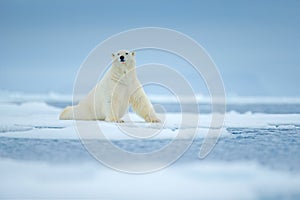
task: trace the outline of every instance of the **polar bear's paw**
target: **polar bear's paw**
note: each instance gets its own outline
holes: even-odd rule
[[[146,117],[145,121],[151,123],[161,123],[161,120],[155,117]]]
[[[122,123],[124,123],[124,120],[120,119],[109,118],[105,118],[105,121],[108,122]]]
[[[155,123],[161,123],[161,120],[159,119],[152,119],[148,122]]]

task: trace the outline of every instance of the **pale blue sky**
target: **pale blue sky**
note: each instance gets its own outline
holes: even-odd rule
[[[64,93],[71,93],[76,72],[90,51],[99,43],[108,37],[119,32],[138,27],[153,26],[169,28],[182,32],[193,38],[205,48],[217,65],[223,78],[226,90],[228,95],[259,96],[299,96],[300,54],[300,1],[259,1],[246,1],[242,0],[232,1],[163,1],[159,0],[149,1],[132,0],[124,1],[115,0],[111,1],[31,0],[0,0],[0,89],[4,90],[37,93],[57,92]]]

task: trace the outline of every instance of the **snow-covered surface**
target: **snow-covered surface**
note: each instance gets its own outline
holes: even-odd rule
[[[5,198],[9,197],[14,198],[40,198],[44,197],[51,198],[77,198],[116,199],[266,199],[299,198],[300,176],[286,173],[268,170],[254,163],[245,163],[241,162],[237,163],[189,163],[179,166],[173,166],[155,173],[139,175],[126,174],[113,171],[95,163],[86,163],[75,165],[52,165],[36,162],[22,162],[10,160],[2,160],[0,163],[0,186],[1,190],[0,197]]]
[[[28,102],[30,103],[14,104],[8,103],[4,104],[0,104],[0,130],[1,136],[23,138],[60,139],[79,139],[74,121],[65,121],[57,120],[61,109],[59,108],[52,107],[43,102]],[[204,114],[197,116],[195,114],[183,113],[170,113],[160,116],[161,118],[165,118],[165,124],[152,124],[144,123],[143,120],[134,114],[130,113],[130,119],[135,122],[134,124],[128,123],[120,124],[108,123],[101,121],[97,122],[101,129],[109,139],[132,139],[122,132],[122,128],[132,129],[142,134],[148,130],[151,129],[160,133],[156,135],[155,139],[164,138],[174,138],[179,129],[189,132],[190,129],[197,131],[197,137],[205,137],[210,126],[212,114]],[[222,136],[230,135],[226,130],[227,127],[245,127],[252,128],[275,127],[295,128],[295,126],[300,125],[300,114],[253,114],[249,112],[244,114],[240,114],[233,111],[226,114],[223,128],[221,130]],[[186,122],[182,125],[182,117],[194,119],[190,121],[200,120],[198,124]],[[81,121],[80,124],[88,126],[92,123],[97,123]]]
[[[0,130],[1,136],[23,138],[41,138],[48,139],[52,138],[79,139],[74,121],[65,121],[57,120],[61,109],[59,108],[52,107],[43,102],[28,102],[30,103],[16,104],[12,104],[8,103],[4,104],[0,104],[0,121]],[[197,117],[195,114],[183,113],[168,113],[160,117],[165,119],[165,124],[152,124],[144,123],[142,119],[135,115],[130,113],[130,119],[136,123],[128,123],[121,124],[107,123],[102,121],[96,122],[89,122],[83,121],[79,124],[88,126],[92,123],[97,123],[108,139],[131,139],[129,136],[123,133],[122,128],[135,129],[140,130],[141,134],[147,130],[152,129],[159,132],[154,139],[159,139],[174,138],[180,128],[183,131],[197,128],[197,137],[206,137],[211,122],[212,114],[201,114]],[[253,114],[249,112],[244,114],[240,114],[233,111],[232,112],[226,113],[224,126],[221,130],[221,136],[231,135],[226,130],[227,127],[248,127],[252,128],[275,127],[296,128],[294,127],[300,125],[300,114]],[[182,124],[182,117],[192,118],[198,120],[199,118],[199,123],[195,124],[186,120],[185,124]]]
[[[233,111],[226,114],[224,125],[221,129],[221,138],[215,149],[207,159],[201,160],[197,158],[198,148],[197,144],[188,151],[180,160],[169,167],[154,173],[139,175],[135,175],[118,172],[103,166],[91,157],[82,147],[73,121],[59,121],[58,116],[61,109],[47,105],[42,101],[30,101],[19,103],[1,102],[0,107],[0,198],[87,198],[110,199],[229,199],[280,199],[285,198],[296,199],[300,197],[300,162],[298,157],[300,150],[300,114],[275,114],[253,113],[249,112],[242,114]],[[133,130],[141,135],[149,130],[156,134],[149,140],[158,141],[174,139],[180,129],[190,135],[192,129],[197,131],[196,140],[199,144],[207,135],[211,120],[211,114],[199,114],[199,124],[186,122],[182,125],[182,116],[194,118],[196,114],[166,113],[165,118],[165,124],[161,125],[144,123],[141,119],[134,114],[130,114],[130,118],[137,123],[133,125],[127,122],[121,125],[103,122],[81,122],[88,127],[90,123],[96,123],[105,134],[106,138],[117,142],[122,148],[129,144],[132,149],[131,137],[123,133],[122,129]],[[145,147],[151,145],[153,143],[145,143]]]

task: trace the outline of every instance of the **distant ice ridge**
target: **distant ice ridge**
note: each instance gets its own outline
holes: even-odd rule
[[[248,96],[226,96],[225,101],[226,104],[300,104],[300,97],[276,97],[252,96],[254,97]],[[193,97],[189,96],[179,96],[182,100],[181,104],[182,103],[194,103],[195,99],[198,103],[209,104],[211,103],[211,97],[202,95],[201,94],[197,94]],[[149,96],[151,100],[155,102],[168,103],[178,103],[179,101],[178,97],[174,96],[162,95],[156,95],[150,94]],[[217,99],[217,103],[224,103],[219,99],[221,98],[215,98]]]
[[[6,102],[30,102],[34,101],[53,102],[72,102],[73,98],[73,94],[64,94],[52,92],[45,94],[31,94],[19,92],[13,92],[0,90],[0,103]],[[226,97],[226,103],[229,104],[300,104],[300,97],[267,97],[259,96],[261,97],[241,96],[230,96],[230,95]],[[175,96],[165,95],[159,94],[148,94],[149,98],[154,102],[159,103],[179,103],[179,98]],[[194,95],[196,96],[187,96],[181,95],[180,98],[183,101],[180,103],[194,103],[195,98],[198,103],[209,104],[211,103],[211,96],[206,96],[199,94]],[[82,94],[83,95],[77,95],[76,100],[82,99],[86,95]]]
[[[1,91],[0,89],[0,103],[4,103],[17,102],[15,103],[24,102],[40,102],[53,101],[68,102],[72,101],[72,95],[66,94],[62,94],[51,92],[47,94],[30,94],[21,92],[17,92]]]

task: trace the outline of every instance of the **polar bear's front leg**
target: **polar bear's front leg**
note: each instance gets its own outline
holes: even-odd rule
[[[125,122],[121,119],[121,116],[119,116],[119,107],[117,102],[112,100],[110,97],[105,106],[106,109],[105,112],[106,114],[105,121],[110,122],[122,123]]]
[[[124,123],[124,120],[120,119],[116,119],[108,117],[106,117],[105,120],[107,122],[113,122],[120,123]]]
[[[123,123],[124,121],[115,115],[114,115],[112,111],[108,111],[108,112],[105,118],[105,121],[110,122]]]
[[[106,116],[105,119],[105,121],[110,122],[123,123],[124,121],[112,113],[112,111],[109,111]]]
[[[156,122],[161,122],[160,119],[157,118],[154,110],[151,103],[145,93],[142,87],[139,87],[136,91],[135,90],[131,96],[129,101],[134,111],[140,116],[147,122],[158,123]]]

